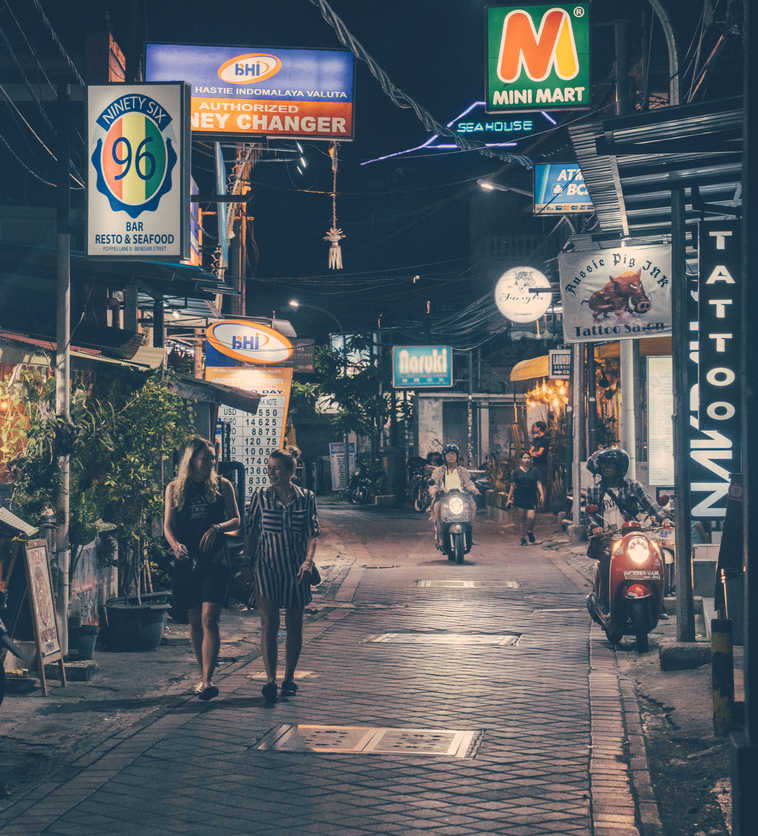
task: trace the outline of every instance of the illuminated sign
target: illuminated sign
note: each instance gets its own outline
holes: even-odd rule
[[[243,363],[270,365],[282,363],[289,359],[293,352],[293,345],[289,340],[277,331],[264,325],[241,320],[221,320],[208,327],[206,334],[209,345],[222,355]]]
[[[146,47],[146,77],[150,80],[184,80],[191,84],[192,131],[199,134],[222,136],[280,136],[328,140],[349,140],[353,138],[354,59],[351,52],[320,49],[265,49],[148,43]]]
[[[699,264],[697,338],[697,381],[690,395],[689,461],[688,466],[692,509],[691,516],[696,519],[725,518],[730,477],[733,472],[740,472],[741,431],[740,394],[744,381],[739,374],[741,252],[738,222],[701,222],[699,232]]]
[[[573,214],[593,212],[594,208],[586,187],[583,175],[578,165],[574,163],[566,164],[534,164],[534,214]]]
[[[87,89],[88,148],[87,161],[87,255],[93,257],[136,258],[189,258],[189,179],[190,138],[188,126],[189,90],[183,83],[90,85]]]
[[[638,338],[670,334],[672,327],[671,300],[671,245],[649,245],[573,251],[559,254],[559,268],[565,343],[594,342]]]
[[[432,388],[451,387],[453,383],[453,359],[451,346],[393,346],[393,388]]]
[[[589,2],[493,7],[486,8],[486,108],[489,113],[539,110],[544,108],[555,109],[587,109],[590,105]]]
[[[446,123],[447,127],[474,143],[480,142],[487,147],[516,147],[519,140],[537,132],[547,130],[558,123],[548,113],[541,111],[523,118],[493,117],[485,113],[485,101],[474,101],[462,112]],[[362,162],[361,166],[395,157],[417,153],[422,154],[428,151],[457,152],[462,151],[449,137],[433,134],[420,145],[394,152]]]
[[[549,361],[548,366],[548,379],[556,379],[571,380],[572,353],[571,349],[551,349],[548,353],[548,357]]]
[[[542,272],[531,267],[521,266],[509,269],[499,278],[494,291],[495,304],[504,317],[517,323],[526,323],[535,321],[545,314],[552,301],[552,296],[550,282]],[[536,289],[548,292],[534,292]]]

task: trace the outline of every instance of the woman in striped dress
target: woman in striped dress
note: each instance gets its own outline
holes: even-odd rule
[[[286,611],[286,666],[281,688],[281,696],[294,695],[297,690],[294,675],[302,645],[303,611],[312,598],[307,575],[312,569],[319,527],[314,493],[291,483],[295,460],[284,451],[273,451],[269,458],[267,471],[271,487],[258,489],[253,495],[246,518],[250,558],[254,562],[256,585],[256,602],[260,612],[262,653],[268,680],[262,690],[265,701],[274,702],[277,697],[277,645],[281,608]]]

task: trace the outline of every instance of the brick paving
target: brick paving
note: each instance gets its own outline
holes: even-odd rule
[[[160,715],[123,731],[79,759],[79,773],[65,783],[45,785],[0,811],[0,829],[8,834],[345,834],[467,834],[632,836],[642,821],[655,818],[635,698],[618,674],[614,653],[586,615],[581,579],[554,554],[537,547],[523,548],[497,524],[480,521],[475,532],[476,544],[465,565],[455,566],[433,550],[427,520],[399,513],[336,509],[323,512],[328,537],[319,559],[338,567],[339,583],[327,584],[318,601],[327,617],[306,626],[299,695],[266,708],[261,701],[260,658],[246,657],[220,677],[221,697],[206,704],[189,697]],[[419,744],[402,730],[476,731],[476,744],[468,757],[402,752],[327,753],[256,748],[273,730],[286,724],[316,726],[369,726],[401,730],[388,737],[409,747]],[[476,580],[471,588],[419,586],[417,580]],[[480,643],[480,635],[520,634],[515,646]],[[388,632],[412,637],[412,641],[374,642],[370,638]]]

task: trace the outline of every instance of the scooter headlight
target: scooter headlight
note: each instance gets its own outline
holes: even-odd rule
[[[464,509],[464,501],[459,497],[455,496],[450,498],[448,502],[448,509],[451,514],[457,515],[462,513]]]
[[[650,547],[646,537],[634,536],[627,541],[626,550],[628,555],[633,562],[638,564],[642,564],[648,561],[650,557]]]

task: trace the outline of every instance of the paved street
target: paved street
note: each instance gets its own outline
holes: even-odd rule
[[[326,579],[315,601],[318,615],[307,622],[298,695],[265,708],[260,695],[262,663],[254,653],[223,669],[218,679],[222,696],[206,704],[189,697],[120,731],[78,759],[79,772],[63,784],[48,783],[0,812],[0,826],[6,834],[150,833],[237,834],[331,833],[336,834],[590,834],[616,836],[656,832],[635,825],[656,819],[633,691],[619,678],[614,654],[586,615],[584,579],[558,551],[520,546],[511,528],[479,518],[474,547],[463,566],[455,566],[433,549],[427,518],[399,512],[334,507],[322,509],[324,536],[317,558]]]

